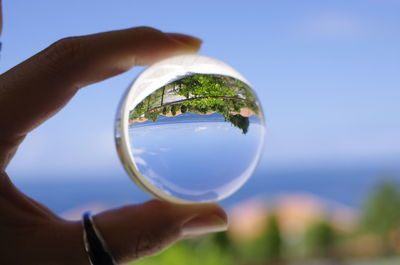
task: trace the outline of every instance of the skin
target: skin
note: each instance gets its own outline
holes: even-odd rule
[[[6,172],[7,166],[27,134],[55,114],[83,87],[124,72],[137,65],[148,65],[163,58],[177,54],[196,52],[200,48],[201,40],[190,36],[174,33],[164,33],[156,29],[145,27],[139,27],[84,36],[63,39],[51,45],[44,50],[4,73],[0,77],[0,236],[0,264],[18,265],[25,264],[66,264],[89,265],[88,258],[84,250],[82,224],[78,222],[63,220],[43,205],[28,197],[15,187]],[[158,200],[153,200],[139,205],[129,205],[121,208],[109,210],[94,216],[94,221],[104,238],[114,257],[120,265],[145,256],[154,254],[178,240],[212,232],[222,231],[227,229],[227,215],[217,204],[176,205]]]

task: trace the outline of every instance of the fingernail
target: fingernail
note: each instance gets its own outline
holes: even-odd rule
[[[199,216],[194,218],[183,224],[182,229],[182,237],[187,237],[200,235],[210,233],[226,231],[228,227],[226,220],[215,214],[208,214],[210,215]]]
[[[202,43],[203,41],[200,39],[196,37],[188,35],[176,33],[167,33],[169,36],[178,41],[184,43],[188,45],[193,46],[199,47]]]

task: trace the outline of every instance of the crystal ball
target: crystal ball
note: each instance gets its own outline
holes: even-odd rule
[[[133,180],[146,191],[159,198],[177,203],[202,203],[222,200],[237,191],[248,179],[256,168],[263,148],[265,129],[262,109],[259,100],[246,79],[230,66],[215,59],[198,55],[182,55],[164,60],[149,67],[130,86],[121,103],[116,122],[116,140],[118,153],[125,168]]]

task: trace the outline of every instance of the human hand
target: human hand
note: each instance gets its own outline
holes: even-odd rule
[[[164,33],[151,28],[140,27],[60,40],[48,48],[8,71],[0,76],[0,247],[1,251],[0,264],[90,264],[84,250],[82,228],[80,222],[68,222],[58,217],[44,206],[31,199],[16,189],[5,172],[6,167],[16,151],[18,146],[29,132],[60,110],[73,96],[82,87],[102,80],[123,72],[136,65],[147,65],[165,57],[182,53],[195,52],[199,49],[201,41],[190,36],[173,33]],[[180,205],[154,200],[144,204],[128,206],[104,212],[95,216],[94,220],[118,263],[125,263],[156,252],[178,240],[206,233],[225,230],[227,225],[227,217],[222,208],[215,204]]]

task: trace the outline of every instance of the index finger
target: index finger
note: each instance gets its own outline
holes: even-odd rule
[[[199,49],[201,41],[189,36],[175,33],[171,34],[145,27],[139,27],[84,36],[62,39],[36,55],[0,76],[0,168],[5,159],[4,153],[13,149],[24,136],[31,130],[53,115],[68,102],[77,91],[81,87],[107,78],[123,72],[136,65],[146,65],[165,57],[181,53],[195,52]]]

